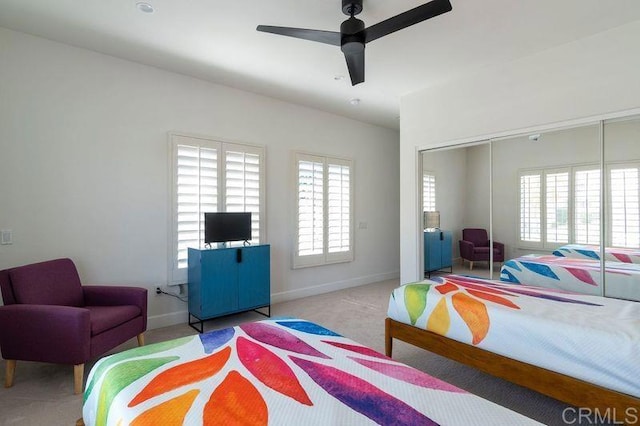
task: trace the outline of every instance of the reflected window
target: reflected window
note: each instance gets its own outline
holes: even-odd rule
[[[548,242],[559,243],[567,243],[569,240],[569,171],[556,171],[545,173],[545,182],[546,190],[545,194],[546,206],[546,238]]]
[[[541,193],[542,189],[541,172],[531,172],[533,173],[521,174],[520,179],[520,240],[524,242],[541,242]]]
[[[436,179],[435,174],[426,171],[423,175],[423,211],[436,211]]]
[[[623,247],[634,248],[640,246],[640,206],[639,199],[640,187],[639,183],[640,167],[627,165],[610,166],[609,178],[610,176],[610,201],[611,243],[612,247]]]
[[[523,171],[520,172],[520,242],[536,247],[553,248],[566,243],[599,244],[600,238],[600,170],[591,166],[570,166],[572,167]],[[632,218],[628,221],[632,225]]]
[[[575,184],[574,191],[574,207],[575,211],[574,218],[574,242],[580,244],[589,244],[598,245],[600,242],[600,172],[599,168],[591,169],[576,170],[574,177]]]

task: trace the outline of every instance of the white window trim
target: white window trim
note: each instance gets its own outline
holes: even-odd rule
[[[224,184],[224,162],[227,151],[237,150],[260,155],[260,185],[259,202],[260,216],[259,220],[260,238],[259,244],[264,244],[268,241],[266,225],[267,221],[266,214],[266,150],[264,146],[255,144],[234,141],[222,138],[213,137],[181,132],[168,132],[168,153],[169,187],[170,195],[168,199],[168,252],[167,256],[168,262],[167,285],[179,285],[187,282],[187,268],[178,268],[176,254],[178,249],[177,232],[177,175],[176,166],[177,146],[188,142],[179,142],[188,139],[197,140],[199,146],[218,150],[218,167],[217,171],[218,197],[218,206],[224,206],[226,186]]]
[[[292,221],[293,225],[293,234],[292,268],[296,269],[340,263],[351,262],[355,259],[354,234],[354,224],[355,174],[354,161],[348,158],[315,154],[298,151],[294,151],[292,161],[294,217]],[[323,210],[323,253],[303,256],[298,255],[299,248],[298,227],[299,208],[298,201],[299,192],[298,171],[298,161],[323,162],[323,191],[324,195]],[[350,171],[349,188],[349,250],[344,252],[328,253],[328,234],[327,230],[328,212],[327,192],[328,168],[328,163],[348,166]]]

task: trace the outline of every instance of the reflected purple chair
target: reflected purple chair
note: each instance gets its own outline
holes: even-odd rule
[[[472,270],[474,261],[490,261],[490,251],[488,235],[486,229],[476,228],[465,228],[462,232],[462,240],[459,241],[460,254],[463,260],[469,261],[471,270]],[[504,245],[505,244],[493,241],[493,262],[504,262]]]
[[[136,336],[140,347],[144,344],[144,332],[147,326],[147,290],[143,288],[110,286],[82,286],[74,262],[69,259],[58,259],[0,271],[0,287],[5,307],[0,305],[0,349],[6,362],[5,387],[12,387],[17,360],[65,364],[74,364],[74,391],[77,395],[82,392],[84,370],[84,363],[93,358]]]

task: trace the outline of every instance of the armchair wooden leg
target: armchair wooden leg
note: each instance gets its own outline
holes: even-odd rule
[[[82,392],[83,384],[84,368],[84,364],[77,364],[79,365],[74,365],[74,394],[81,394]]]
[[[469,261],[469,269],[472,270],[473,268],[473,261]]]
[[[5,386],[7,388],[12,387],[15,373],[16,364],[16,360],[6,360]]]
[[[140,346],[144,346],[145,344],[144,337],[144,333],[140,333],[137,337],[138,345]]]

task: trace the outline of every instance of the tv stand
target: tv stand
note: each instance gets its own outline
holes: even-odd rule
[[[270,316],[270,245],[265,245],[248,246],[202,250],[189,248],[188,253],[188,297],[189,325],[202,334],[204,321],[231,314],[252,310],[266,316]],[[267,314],[256,310],[261,308],[268,308]],[[192,322],[192,317],[198,321]],[[200,327],[196,328],[197,323]]]

